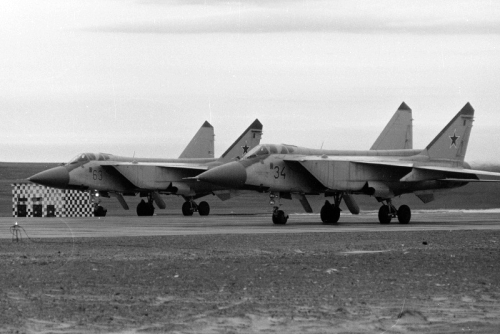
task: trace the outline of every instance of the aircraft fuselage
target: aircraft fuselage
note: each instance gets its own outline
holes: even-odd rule
[[[382,165],[368,165],[357,163],[352,161],[370,160],[370,156],[345,156],[345,161],[329,161],[325,155],[324,161],[309,161],[305,160],[300,163],[285,160],[287,156],[271,155],[246,166],[246,177],[245,186],[254,189],[260,187],[268,191],[277,192],[300,192],[308,194],[322,193],[326,191],[343,191],[356,194],[370,194],[383,196],[383,189],[379,189],[383,183],[394,196],[417,191],[458,187],[467,184],[467,182],[441,182],[437,180],[426,180],[410,182],[399,182],[403,177],[412,171],[412,167],[396,169],[388,168]],[[244,165],[247,163],[243,162],[236,162]],[[309,172],[304,174],[304,168]]]

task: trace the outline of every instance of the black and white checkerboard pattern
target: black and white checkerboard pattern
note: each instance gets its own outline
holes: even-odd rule
[[[93,217],[93,204],[89,192],[73,190],[64,190],[46,187],[39,185],[28,183],[16,183],[12,185],[13,213],[13,217],[18,217],[18,204],[22,204],[26,205],[27,217],[33,217],[34,212],[33,205],[42,205],[42,216],[47,217],[47,205],[54,205],[55,217]]]

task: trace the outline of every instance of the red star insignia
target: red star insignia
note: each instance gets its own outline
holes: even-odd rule
[[[461,137],[456,135],[456,130],[455,128],[453,136],[449,136],[450,140],[451,138],[451,143],[450,148],[454,146],[456,149],[457,145],[457,140]]]

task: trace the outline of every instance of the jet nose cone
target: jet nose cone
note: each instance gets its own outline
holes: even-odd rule
[[[237,162],[231,162],[229,163],[215,167],[199,175],[197,178],[202,181],[207,182],[221,186],[231,188],[238,188],[242,187],[245,183],[247,178],[246,169],[241,163]]]
[[[69,173],[65,167],[59,166],[41,172],[30,177],[28,180],[35,183],[50,187],[59,188],[63,188],[63,189],[67,187],[69,183]]]

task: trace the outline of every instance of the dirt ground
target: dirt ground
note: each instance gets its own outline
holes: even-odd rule
[[[500,231],[463,231],[326,233],[245,235],[210,235],[110,238],[52,239],[25,239],[19,243],[0,239],[0,333],[378,333],[500,333]]]

